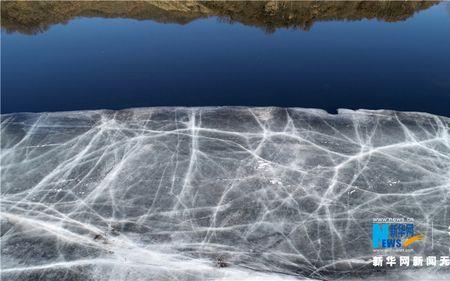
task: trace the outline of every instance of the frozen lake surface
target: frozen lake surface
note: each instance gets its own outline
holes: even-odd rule
[[[1,197],[2,277],[6,280],[271,280],[345,278],[378,278],[391,274],[397,279],[423,275],[441,278],[450,268],[423,267],[418,271],[383,268],[375,271],[371,262],[373,251],[371,241],[372,219],[379,217],[413,217],[418,229],[426,238],[415,246],[415,255],[448,255],[450,214],[450,119],[429,114],[388,111],[339,110],[339,114],[331,115],[322,110],[236,107],[198,108],[165,107],[109,111],[83,111],[48,113],[23,113],[2,115],[1,163],[2,191]]]

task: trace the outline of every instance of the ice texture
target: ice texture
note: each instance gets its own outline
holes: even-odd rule
[[[46,113],[26,113],[1,115],[1,275],[4,280],[272,280],[377,278],[406,276],[449,277],[449,268],[425,267],[418,269],[397,267],[376,269],[372,266],[372,219],[377,217],[414,218],[417,229],[425,236],[425,240],[416,243],[414,255],[449,255],[450,195],[450,119],[423,113],[361,110],[341,110],[335,115],[314,109],[225,107],[203,108],[162,107],[112,111],[108,110]]]

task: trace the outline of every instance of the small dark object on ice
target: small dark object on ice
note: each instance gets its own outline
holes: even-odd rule
[[[227,262],[226,263],[223,257],[218,257],[216,262],[217,266],[221,268],[227,267],[230,265]]]
[[[96,234],[93,239],[96,240],[104,239],[104,237],[102,235],[98,234]]]
[[[103,242],[103,244],[108,244],[108,242],[105,236],[104,236],[100,234],[96,234],[93,239],[96,241],[102,240]]]

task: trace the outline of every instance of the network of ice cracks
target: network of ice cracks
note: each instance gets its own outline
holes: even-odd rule
[[[371,243],[372,219],[378,217],[395,217],[414,218],[416,227],[426,238],[416,245],[415,255],[448,255],[450,240],[448,229],[450,222],[450,119],[429,114],[387,111],[341,110],[334,115],[321,110],[301,109],[228,107],[200,108],[163,107],[110,111],[106,110],[46,113],[26,113],[1,115],[1,277],[5,280],[256,280],[343,279],[414,275],[413,269],[383,268],[375,270],[371,262],[374,254]],[[448,273],[448,269],[422,268],[430,277]]]

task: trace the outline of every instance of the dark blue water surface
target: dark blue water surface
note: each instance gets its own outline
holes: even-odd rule
[[[149,20],[91,18],[76,18],[64,24],[53,25],[47,31],[33,35],[2,31],[1,46],[1,67],[2,113],[30,111],[34,112],[91,109],[115,109],[152,106],[200,106],[223,105],[285,106],[321,108],[333,112],[338,108],[390,109],[427,112],[450,117],[450,18],[445,2],[419,12],[405,21],[389,22],[374,20],[316,22],[310,30],[279,29],[270,34],[259,28],[238,23],[230,24],[213,17],[194,21],[185,25],[157,23]]]

